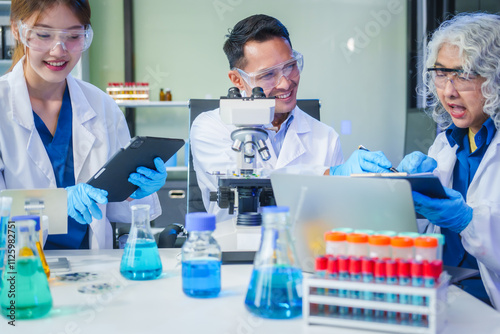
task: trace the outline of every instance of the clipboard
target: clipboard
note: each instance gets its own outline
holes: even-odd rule
[[[431,173],[419,173],[415,174],[401,173],[365,173],[361,174],[351,174],[351,177],[377,177],[389,179],[402,179],[406,180],[410,183],[412,190],[432,198],[444,199],[448,198],[448,197],[438,177],[435,176]]]
[[[96,188],[102,189],[108,191],[108,202],[120,202],[125,200],[139,187],[127,181],[131,173],[135,172],[138,167],[142,166],[156,170],[153,159],[159,157],[165,162],[176,153],[185,143],[183,139],[178,139],[157,137],[135,136],[126,147],[121,149],[111,157],[108,161],[94,176],[89,179],[87,183]]]

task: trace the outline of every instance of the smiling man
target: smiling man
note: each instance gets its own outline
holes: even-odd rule
[[[272,158],[265,162],[257,155],[256,168],[275,169],[292,166],[301,166],[300,169],[321,175],[326,174],[347,175],[351,172],[374,171],[384,171],[392,165],[381,153],[357,151],[343,166],[343,158],[338,135],[334,129],[309,116],[296,105],[301,72],[304,64],[303,56],[292,48],[288,30],[278,19],[265,15],[255,15],[238,22],[229,34],[223,48],[229,62],[229,80],[245,95],[250,97],[253,87],[261,87],[267,97],[276,97],[275,115],[272,123],[265,127],[269,137],[266,142]],[[205,207],[208,212],[216,213],[218,222],[228,218],[227,209],[220,210],[215,202],[209,202],[210,191],[217,191],[217,176],[209,174],[214,171],[226,172],[236,170],[238,154],[231,149],[232,144],[231,133],[237,127],[222,123],[218,109],[199,114],[191,126],[190,137],[194,168],[202,194]]]

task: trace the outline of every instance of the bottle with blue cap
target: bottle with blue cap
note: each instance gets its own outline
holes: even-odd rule
[[[47,278],[40,260],[36,245],[38,238],[35,228],[35,220],[29,219],[12,217],[12,221],[9,224],[9,231],[15,226],[15,234],[8,234],[13,235],[13,239],[9,238],[9,255],[2,281],[2,288],[0,292],[0,308],[2,315],[8,319],[14,320],[19,319],[33,319],[42,317],[48,313],[52,307],[52,298]],[[12,248],[10,240],[15,240]],[[11,250],[14,254],[10,254]]]
[[[246,308],[252,313],[263,318],[282,319],[293,318],[302,315],[302,273],[292,240],[289,221],[289,207],[277,206],[267,206],[261,208],[263,220],[261,243],[254,260],[254,267],[246,296],[245,303]]]
[[[194,212],[186,214],[185,228],[188,232],[188,237],[182,247],[182,279],[183,291],[187,296],[199,298],[210,298],[215,297],[220,293],[221,287],[221,249],[217,241],[213,238],[212,234],[216,226],[216,218],[213,214],[198,212]]]
[[[120,265],[120,273],[126,278],[132,280],[148,280],[155,279],[161,275],[162,271],[162,264],[157,245],[150,227],[150,206],[146,204],[134,205],[131,207],[132,213],[132,224],[127,242],[125,246]]]

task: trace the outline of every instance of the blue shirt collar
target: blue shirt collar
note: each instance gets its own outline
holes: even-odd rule
[[[479,148],[485,145],[489,145],[491,142],[496,132],[496,128],[494,123],[492,119],[488,118],[483,124],[481,128],[475,136],[476,146]],[[468,128],[459,128],[452,124],[449,128],[445,130],[445,134],[448,141],[451,147],[457,145],[462,148],[464,142],[464,138],[468,133]]]

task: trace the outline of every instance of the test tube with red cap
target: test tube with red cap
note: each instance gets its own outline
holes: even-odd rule
[[[339,280],[342,281],[347,281],[350,279],[349,272],[349,258],[345,256],[339,256],[338,258]],[[340,306],[339,309],[339,314],[342,316],[347,316],[349,313],[349,308],[344,306]],[[348,296],[348,290],[340,289],[339,288],[338,295],[339,297],[343,298],[347,298]]]
[[[423,276],[423,263],[415,260],[416,261],[411,261],[411,274],[412,286],[417,287],[424,287]],[[416,295],[412,295],[412,305],[421,306],[424,304],[422,296]],[[412,316],[412,320],[413,324],[417,325],[421,325],[422,318],[421,314],[414,313]]]
[[[384,260],[380,259],[376,259],[375,261],[374,259],[374,278],[376,283],[381,284],[385,284],[386,282],[386,264]],[[374,298],[377,301],[385,301],[386,297],[384,293],[379,292],[375,293]],[[380,310],[376,310],[375,313],[375,318],[380,319],[384,318],[384,311]]]
[[[338,261],[337,257],[331,256],[329,258],[328,256],[327,273],[327,278],[332,279],[337,279],[338,277]],[[328,313],[331,314],[336,314],[338,309],[337,306],[333,305],[329,305],[328,308]],[[336,289],[328,289],[327,295],[337,297],[338,295],[338,290]]]
[[[427,288],[433,288],[437,285],[440,274],[441,275],[443,268],[443,264],[441,260],[436,260],[434,261],[429,262],[425,261],[423,266],[424,286]],[[424,305],[428,305],[428,300],[426,300]]]
[[[364,256],[361,260],[362,274],[362,278],[364,283],[374,283],[374,263],[372,259]],[[363,291],[363,300],[374,300],[374,293],[371,291]],[[368,320],[372,318],[374,314],[374,309],[364,309],[363,314]]]
[[[321,278],[326,278],[327,266],[328,262],[328,258],[323,256],[320,256],[316,258],[315,265],[315,273],[316,277]],[[317,288],[316,293],[318,295],[325,295],[327,291],[323,288]],[[322,304],[318,306],[318,311],[320,314],[324,313],[325,309],[324,311],[325,306]]]
[[[399,258],[397,268],[398,266],[398,278],[400,286],[410,286],[411,282],[411,278],[410,276],[411,270],[411,266],[410,262]],[[410,296],[405,294],[399,294],[399,304],[410,304]],[[402,322],[409,322],[409,313],[400,313],[400,317]]]
[[[350,257],[349,260],[349,268],[350,280],[353,282],[360,282],[362,281],[361,272],[361,259],[357,257]],[[350,293],[350,298],[355,299],[360,299],[362,293],[358,290],[351,290]],[[360,317],[362,312],[360,308],[352,308],[352,315],[355,317]]]
[[[398,281],[397,262],[393,260],[387,260],[386,263],[386,281],[388,285],[397,285]],[[398,298],[397,294],[393,293],[387,293],[386,296],[386,301],[392,303],[396,303],[398,302]],[[392,311],[388,311],[387,314],[388,319],[392,322],[396,320],[396,312]]]

